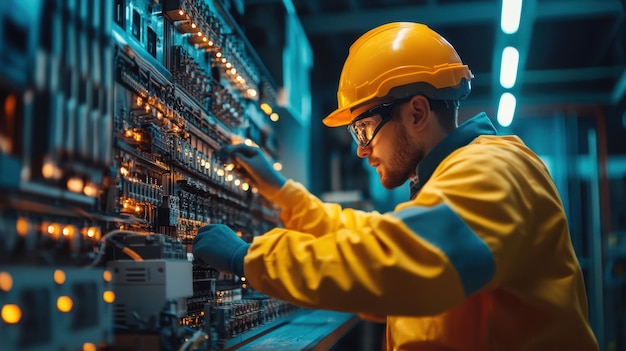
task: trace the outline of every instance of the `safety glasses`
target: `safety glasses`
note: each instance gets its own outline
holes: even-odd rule
[[[384,124],[391,120],[394,108],[401,103],[407,102],[411,98],[406,98],[376,106],[356,117],[348,126],[348,130],[359,147],[363,148],[367,147]]]

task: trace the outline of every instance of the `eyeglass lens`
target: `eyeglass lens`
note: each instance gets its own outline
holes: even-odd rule
[[[378,125],[382,122],[382,118],[380,114],[376,114],[357,121],[350,125],[349,129],[354,139],[360,147],[364,147],[368,145],[373,138],[376,132]]]

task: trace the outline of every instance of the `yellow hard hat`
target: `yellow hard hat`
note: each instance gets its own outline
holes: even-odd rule
[[[373,98],[389,96],[399,98],[420,94],[436,100],[446,100],[457,101],[466,97],[471,91],[470,81],[473,76],[467,65],[463,64],[455,49],[447,40],[424,24],[405,22],[395,22],[382,25],[367,32],[352,44],[342,70],[337,94],[338,108],[326,117],[323,122],[326,126],[333,127],[349,124],[352,118],[350,109]]]

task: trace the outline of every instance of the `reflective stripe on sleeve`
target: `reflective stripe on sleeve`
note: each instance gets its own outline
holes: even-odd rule
[[[494,259],[488,246],[456,213],[445,204],[440,204],[433,207],[411,207],[392,214],[403,221],[412,231],[445,253],[458,273],[466,295],[469,296],[490,281],[494,274]]]

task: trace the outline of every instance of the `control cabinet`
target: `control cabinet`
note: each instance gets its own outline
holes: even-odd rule
[[[0,338],[3,350],[215,350],[231,348],[304,312],[300,308],[255,292],[242,277],[221,273],[211,267],[196,264],[191,254],[191,244],[200,227],[213,222],[227,224],[247,241],[280,224],[276,208],[260,196],[253,182],[218,160],[218,150],[224,145],[244,142],[258,146],[278,162],[279,149],[272,120],[267,112],[277,109],[278,88],[231,15],[233,8],[228,1],[190,0],[4,0],[0,6],[0,222]]]

